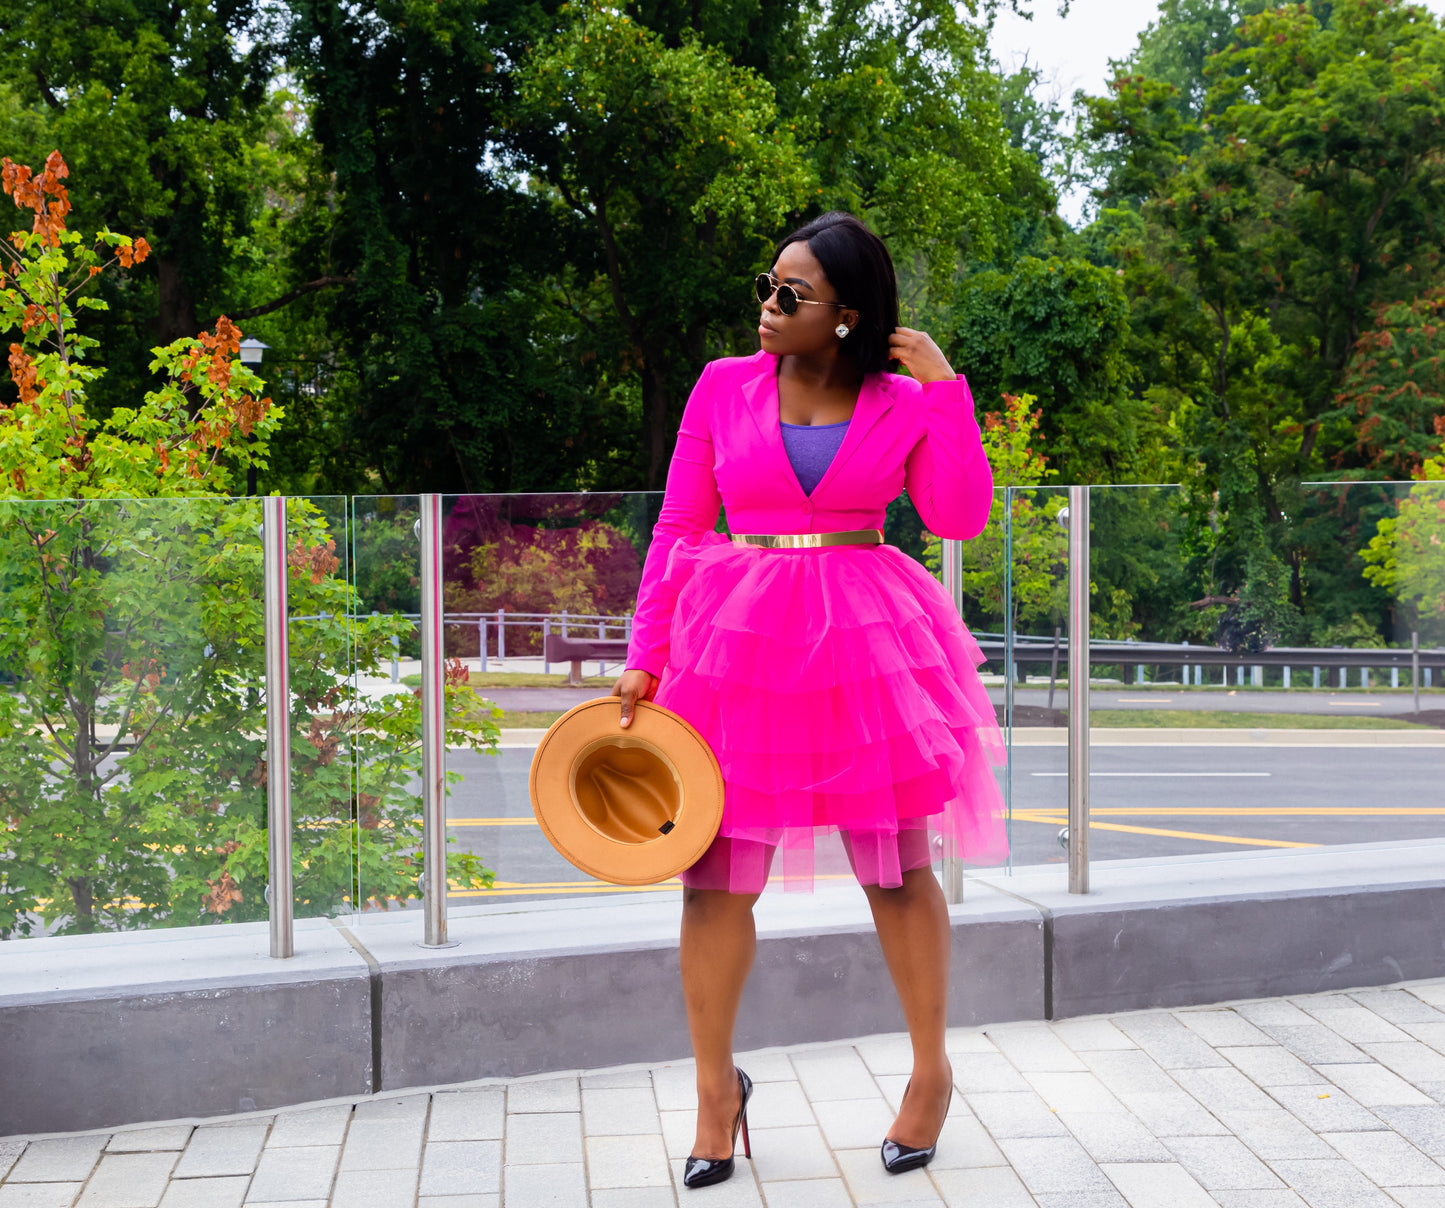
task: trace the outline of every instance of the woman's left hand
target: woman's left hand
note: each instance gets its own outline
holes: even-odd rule
[[[923,384],[943,380],[954,380],[957,376],[944,355],[932,338],[925,332],[898,326],[889,338],[889,351],[916,380]]]

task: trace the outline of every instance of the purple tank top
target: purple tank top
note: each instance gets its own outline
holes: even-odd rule
[[[783,442],[794,471],[805,494],[810,495],[824,475],[843,440],[850,420],[824,425],[797,425],[780,421]]]

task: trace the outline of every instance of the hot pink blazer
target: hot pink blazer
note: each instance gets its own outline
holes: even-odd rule
[[[706,365],[686,404],[667,478],[663,504],[644,565],[626,664],[661,677],[668,658],[670,621],[675,600],[662,583],[670,552],[679,540],[712,532],[724,506],[731,533],[783,534],[883,528],[885,509],[905,487],[927,530],[947,539],[970,539],[984,529],[992,500],[992,475],[984,452],[970,391],[964,377],[920,386],[912,377],[881,373],[865,377],[844,441],[810,497],[799,484],[783,444],[779,419],[776,356],[763,350],[747,358],[722,358]]]

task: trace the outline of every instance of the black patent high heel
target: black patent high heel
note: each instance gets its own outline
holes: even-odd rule
[[[934,1158],[937,1148],[937,1138],[931,1146],[920,1148],[909,1147],[885,1138],[881,1147],[881,1157],[885,1170],[892,1174],[898,1174],[925,1166]],[[954,1088],[950,1084],[949,1100],[945,1110],[945,1123]],[[903,1094],[905,1098],[911,1086],[911,1079]]]
[[[724,1181],[733,1175],[735,1166],[734,1157],[731,1153],[726,1159],[712,1159],[690,1156],[686,1160],[683,1181],[684,1186],[691,1188],[706,1186]],[[743,1143],[743,1156],[751,1158],[750,1144],[746,1114],[747,1105],[753,1090],[753,1083],[742,1070],[735,1068],[738,1075],[741,1094],[741,1102],[732,1130],[734,1152],[740,1130]]]

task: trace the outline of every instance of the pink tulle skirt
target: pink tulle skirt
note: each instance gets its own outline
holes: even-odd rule
[[[988,865],[1003,861],[1008,851],[1004,804],[994,771],[1006,757],[994,710],[975,668],[985,660],[940,582],[892,545],[770,549],[734,545],[719,533],[676,543],[663,582],[678,592],[670,630],[670,655],[654,699],[696,726],[719,759],[724,782],[724,813],[720,830],[731,892],[760,893],[778,854],[785,889],[811,890],[819,840],[841,830],[851,871],[861,883],[897,887],[903,871],[919,865],[917,834],[905,834],[901,863],[899,832],[927,831],[930,854],[944,847],[966,862]],[[707,867],[706,887],[720,887],[717,851],[698,861]]]

